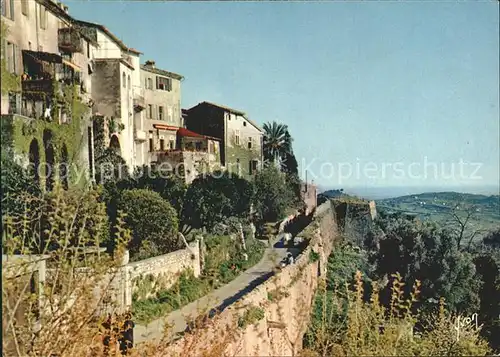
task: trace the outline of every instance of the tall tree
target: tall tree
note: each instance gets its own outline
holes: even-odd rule
[[[263,127],[264,131],[264,157],[266,161],[271,162],[277,162],[280,160],[284,159],[286,154],[291,152],[291,147],[292,139],[288,131],[287,125],[283,124],[279,124],[274,121],[271,123],[265,123]]]

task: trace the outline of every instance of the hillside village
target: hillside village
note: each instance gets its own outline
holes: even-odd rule
[[[96,180],[104,151],[109,148],[122,157],[129,170],[142,165],[162,165],[178,169],[186,183],[190,183],[199,173],[207,170],[226,169],[248,178],[255,174],[263,165],[263,130],[242,111],[222,105],[204,101],[191,108],[181,108],[182,83],[184,76],[157,64],[146,55],[124,43],[104,25],[75,19],[70,15],[68,7],[60,2],[48,1],[5,1],[1,20],[6,28],[5,45],[6,71],[20,77],[19,90],[2,93],[2,117],[11,116],[13,123],[12,139],[16,153],[28,157],[36,164],[44,157],[47,163],[59,161],[72,165],[78,161],[78,167],[87,170],[90,180]],[[41,119],[52,124],[33,130],[28,136],[24,130],[15,130],[29,122],[29,119]],[[55,124],[66,126],[70,132],[56,149],[49,138],[59,136]],[[48,174],[47,186],[53,178]]]
[[[179,73],[125,43],[105,26],[72,16],[67,5],[51,0],[2,0],[1,116],[2,262],[2,348],[5,356],[31,357],[144,356],[246,356],[449,355],[489,355],[500,352],[497,336],[500,332],[500,232],[498,228],[498,197],[450,197],[433,193],[380,201],[391,210],[380,209],[371,201],[345,194],[341,188],[319,194],[315,182],[302,181],[293,148],[295,137],[286,124],[248,116],[243,108],[235,109],[228,103],[214,103],[208,98],[189,108],[182,108],[181,87],[186,74]],[[425,206],[438,210],[460,200],[469,209],[468,198],[493,221],[476,236],[475,222],[460,209],[451,226],[401,213]]]

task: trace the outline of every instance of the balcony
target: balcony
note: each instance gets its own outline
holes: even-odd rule
[[[83,52],[82,39],[81,35],[77,29],[71,28],[62,28],[58,30],[58,43],[59,47],[63,52],[72,53],[79,53]]]
[[[139,112],[145,109],[146,108],[145,99],[143,94],[139,92],[134,94],[133,103],[134,108],[135,112]]]
[[[35,98],[45,99],[46,94],[53,94],[55,90],[54,81],[51,79],[29,79],[22,81],[22,89],[23,97],[37,99]]]

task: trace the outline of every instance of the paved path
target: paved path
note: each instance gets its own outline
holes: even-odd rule
[[[206,312],[213,309],[221,311],[228,306],[238,300],[244,295],[273,275],[273,270],[281,261],[286,255],[288,250],[277,243],[273,246],[267,248],[262,259],[259,263],[245,271],[234,280],[205,296],[171,313],[165,318],[158,319],[145,326],[137,325],[134,329],[134,342],[137,343],[162,338],[165,322],[172,326],[171,333],[179,333],[185,331],[187,326],[186,321],[186,317],[194,317],[205,311]],[[296,256],[298,252],[292,252]]]

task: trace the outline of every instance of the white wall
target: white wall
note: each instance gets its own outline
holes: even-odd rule
[[[97,30],[97,41],[100,47],[97,49],[95,54],[96,58],[121,58],[122,51],[120,47],[113,41],[112,41],[110,37],[101,31]]]

